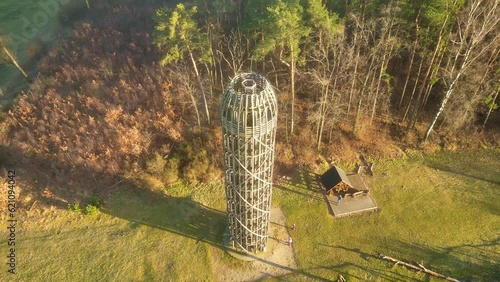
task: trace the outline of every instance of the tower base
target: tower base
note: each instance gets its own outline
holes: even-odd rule
[[[230,239],[229,226],[226,226],[223,236],[223,240],[222,244],[226,252],[235,258],[245,261],[265,260],[272,255],[274,250],[278,244],[287,244],[285,239],[289,238],[283,235],[288,234],[288,230],[282,230],[287,228],[283,227],[285,222],[279,222],[282,220],[275,218],[277,213],[271,212],[271,218],[269,231],[269,235],[266,247],[264,251],[247,252],[247,251],[235,246],[233,248],[233,243]]]

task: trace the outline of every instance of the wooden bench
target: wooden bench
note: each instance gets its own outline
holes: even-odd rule
[[[356,196],[364,194],[364,192],[362,191],[357,191],[359,192],[355,192],[353,195],[353,197],[357,197]]]

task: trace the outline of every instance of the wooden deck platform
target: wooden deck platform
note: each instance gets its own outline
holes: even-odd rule
[[[342,217],[364,212],[370,212],[377,211],[378,207],[370,192],[366,193],[358,192],[342,199],[341,203],[339,204],[337,195],[329,195],[331,196],[324,195],[330,214],[336,218]],[[356,174],[347,174],[349,179],[354,188],[361,191],[369,191],[369,189],[365,183],[360,175]]]

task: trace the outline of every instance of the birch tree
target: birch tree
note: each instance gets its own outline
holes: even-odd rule
[[[460,79],[475,60],[485,53],[490,48],[496,44],[498,44],[499,34],[497,27],[500,19],[498,4],[499,0],[471,0],[457,18],[456,31],[451,38],[450,50],[451,60],[449,67],[443,70],[445,75],[446,92],[438,110],[434,116],[426,131],[424,141],[426,141],[433,130],[436,122],[445,108],[449,100],[452,96]]]
[[[436,78],[432,76],[434,70],[439,68],[441,60],[446,44],[448,34],[457,11],[463,5],[463,0],[431,0],[428,4],[424,6],[424,18],[426,22],[426,28],[422,30],[422,40],[426,41],[427,48],[423,48],[421,52],[422,59],[428,62],[427,68],[425,72],[417,93],[415,101],[408,122],[407,129],[413,128],[422,105],[423,95],[428,86],[436,82]],[[419,77],[421,72],[420,68],[419,75],[415,83],[418,83]],[[409,108],[412,101],[410,101]]]
[[[27,82],[31,82],[29,77],[27,74],[19,64],[16,59],[14,54],[10,49],[9,51],[8,45],[9,41],[7,36],[0,34],[0,64],[3,63],[9,63],[15,66],[25,79]]]
[[[500,83],[499,81],[496,85],[496,90],[495,88],[494,94],[489,95],[485,101],[484,100],[484,104],[488,107],[488,111],[486,116],[482,125],[483,130],[484,129],[486,125],[492,111],[498,109],[499,105],[495,103],[497,102],[496,101],[500,92]]]

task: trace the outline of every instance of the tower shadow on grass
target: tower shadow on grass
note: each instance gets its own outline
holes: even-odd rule
[[[68,163],[63,163],[55,159],[34,155],[26,155],[20,148],[0,146],[0,170],[5,175],[8,170],[15,170],[23,192],[20,196],[21,210],[27,212],[31,209],[57,209],[66,210],[69,204],[79,203],[82,208],[91,198],[96,198],[104,202],[101,211],[112,216],[127,220],[136,225],[144,225],[160,229],[199,241],[207,242],[219,248],[226,222],[226,215],[222,212],[203,205],[194,201],[188,197],[172,197],[159,192],[148,189],[146,184],[114,174],[101,172],[90,168]],[[25,195],[29,195],[29,199],[22,198]]]
[[[133,223],[147,226],[167,231],[178,235],[196,240],[197,243],[204,242],[216,247],[222,248],[222,238],[227,222],[226,214],[221,211],[210,208],[195,201],[188,197],[174,197],[134,187],[114,193],[113,198],[103,209],[104,212],[112,216],[124,219]]]
[[[135,180],[128,179],[116,174],[100,172],[90,168],[75,164],[62,162],[48,157],[33,155],[26,155],[20,148],[0,146],[0,171],[6,176],[6,171],[15,169],[24,189],[22,195],[30,195],[30,199],[19,199],[26,202],[20,205],[20,210],[27,212],[31,209],[55,209],[66,210],[68,204],[79,203],[83,204],[91,198],[97,198],[105,201],[101,211],[111,216],[129,221],[132,229],[142,225],[158,229],[194,240],[198,243],[205,243],[216,248],[227,250],[222,244],[222,238],[227,222],[227,218],[224,212],[208,207],[197,202],[188,197],[175,197],[151,190]],[[328,281],[328,279],[313,274],[306,270],[293,268],[260,258],[254,256],[255,260],[272,267],[289,271],[291,275],[303,276],[307,279],[322,281]]]
[[[273,188],[298,195],[298,196],[302,196],[310,200],[320,201],[323,200],[323,189],[319,183],[319,179],[320,175],[310,171],[303,169],[296,169],[293,173],[294,177],[290,178],[281,178],[277,180],[273,186]]]

